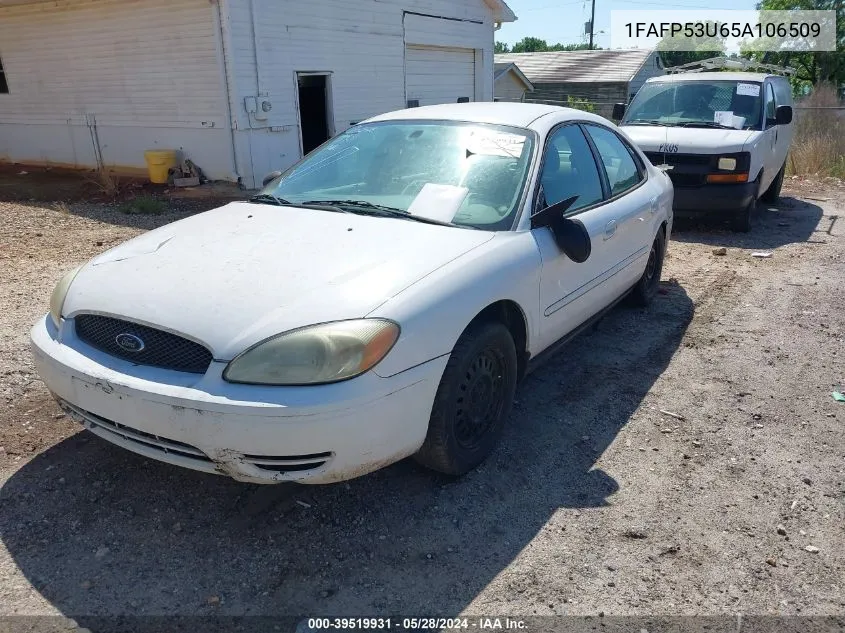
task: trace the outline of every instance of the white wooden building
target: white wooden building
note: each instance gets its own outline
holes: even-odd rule
[[[247,187],[259,186],[265,173],[288,167],[322,141],[371,115],[408,106],[493,99],[493,42],[496,26],[516,18],[502,0],[0,0],[0,160],[82,167],[102,165],[124,171],[144,169],[144,149],[179,149],[213,179],[239,180]]]

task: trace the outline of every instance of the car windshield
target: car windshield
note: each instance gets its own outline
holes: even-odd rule
[[[256,200],[297,205],[324,205],[340,211],[398,218],[405,216],[494,231],[511,229],[525,185],[534,145],[534,134],[525,129],[460,122],[426,121],[390,121],[356,125],[324,144],[263,189]]]
[[[752,82],[717,80],[690,80],[686,81],[656,82],[646,83],[635,96],[621,124],[626,125],[646,124],[697,127],[720,127],[738,129],[756,129],[760,127],[762,110],[761,99],[761,84]]]

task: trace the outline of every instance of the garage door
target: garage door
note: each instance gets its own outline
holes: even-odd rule
[[[459,98],[467,98],[471,101],[475,101],[475,53],[474,49],[446,48],[423,46],[406,46],[406,92],[408,100],[419,100],[420,106],[444,103],[456,103]]]

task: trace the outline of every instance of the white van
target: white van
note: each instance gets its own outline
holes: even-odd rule
[[[638,145],[655,165],[666,165],[675,189],[674,208],[679,215],[697,213],[725,213],[731,215],[735,231],[749,231],[752,212],[758,198],[773,204],[778,199],[783,181],[787,154],[793,135],[791,86],[786,78],[774,75],[738,72],[702,72],[669,75],[648,79],[628,106],[619,103],[614,110],[614,116],[628,136]]]

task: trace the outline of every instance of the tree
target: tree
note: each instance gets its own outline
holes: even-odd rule
[[[676,66],[724,55],[726,50],[725,38],[717,37],[695,38],[694,44],[688,37],[665,37],[658,43],[657,48],[666,67]]]
[[[548,50],[557,51],[570,51],[587,50],[591,50],[589,43],[567,44],[559,44],[552,45]],[[594,44],[592,50],[601,50],[601,47]]]
[[[517,42],[509,50],[507,44],[495,42],[495,53],[505,53],[509,52],[516,53],[557,51],[567,51],[586,50],[591,48],[588,43],[564,44],[560,43],[549,45],[546,40],[534,37],[526,37]],[[600,49],[595,44],[592,49]]]
[[[494,44],[494,54],[500,54],[507,53],[511,52],[508,44],[502,42],[496,41]]]
[[[743,54],[764,63],[793,67],[797,73],[792,79],[794,89],[800,90],[809,84],[815,86],[822,83],[832,83],[839,86],[845,83],[845,2],[841,0],[762,0],[757,6],[757,10],[836,10],[836,32],[837,50],[828,52],[784,52],[743,50]]]
[[[526,37],[512,45],[511,52],[515,53],[536,52],[542,52],[550,50],[545,40],[534,37]]]

